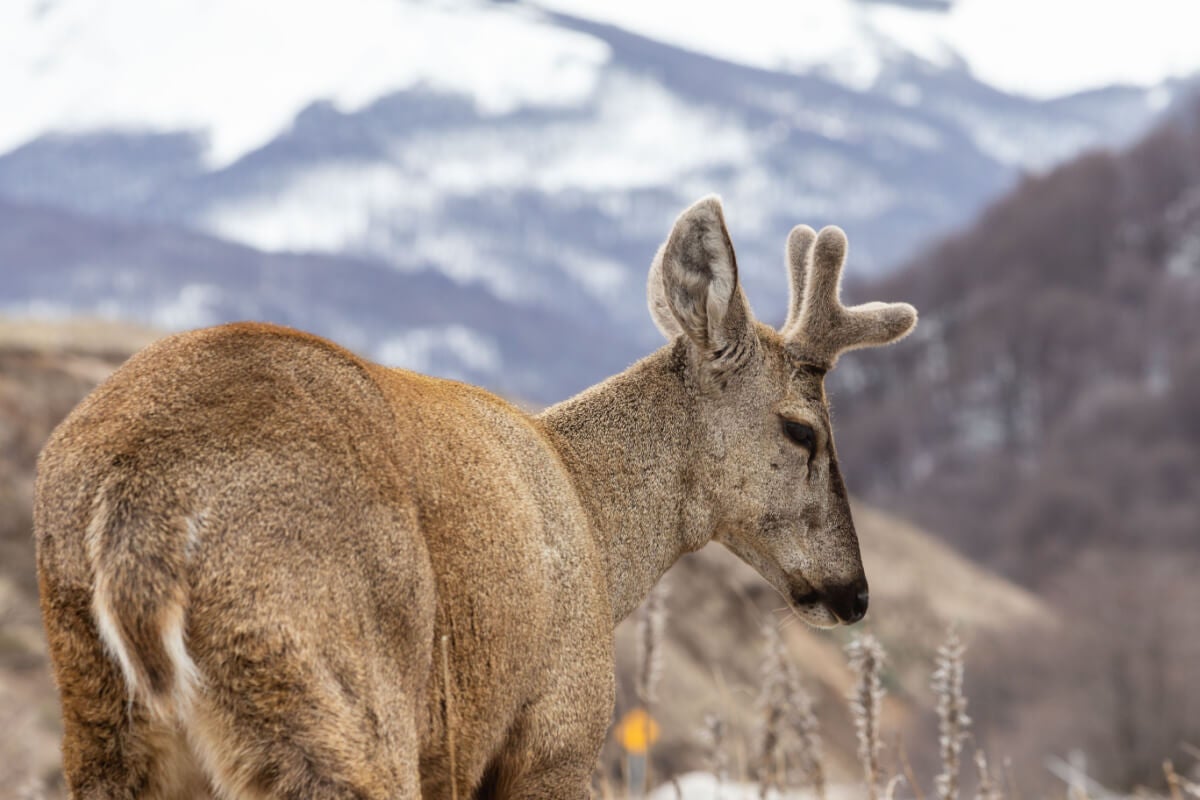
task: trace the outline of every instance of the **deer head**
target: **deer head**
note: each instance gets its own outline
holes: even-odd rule
[[[898,341],[915,327],[917,313],[911,305],[874,303],[846,308],[840,301],[840,277],[848,245],[842,230],[828,226],[818,234],[804,225],[794,228],[787,239],[786,258],[791,277],[790,313],[780,331],[755,321],[738,280],[736,259],[718,198],[701,199],[681,215],[652,264],[647,296],[655,323],[669,340],[684,336],[699,414],[693,426],[704,458],[696,468],[697,491],[713,511],[715,537],[768,580],[809,624],[825,627],[856,622],[866,614],[868,591],[846,489],[838,466],[823,379],[843,351]]]

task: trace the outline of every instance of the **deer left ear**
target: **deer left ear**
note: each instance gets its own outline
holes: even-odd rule
[[[667,240],[658,252],[650,272],[648,298],[651,311],[657,325],[669,339],[683,333],[709,357],[720,358],[747,351],[740,345],[752,337],[752,315],[738,281],[736,259],[718,198],[710,196],[694,204],[678,218]]]

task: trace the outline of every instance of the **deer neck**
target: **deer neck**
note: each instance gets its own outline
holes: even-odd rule
[[[546,411],[539,417],[572,478],[590,521],[591,532],[604,559],[614,624],[636,608],[658,579],[682,554],[700,548],[711,538],[713,525],[696,481],[699,446],[694,432],[696,395],[691,383],[687,347],[679,339],[621,373]]]

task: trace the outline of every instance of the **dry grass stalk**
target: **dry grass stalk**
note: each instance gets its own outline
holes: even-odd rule
[[[854,717],[859,746],[858,753],[862,765],[868,800],[878,800],[880,779],[879,758],[881,747],[879,720],[883,698],[885,694],[880,676],[885,655],[882,647],[874,636],[867,634],[856,638],[846,648],[850,665],[856,675],[856,680],[849,697],[849,704]]]
[[[796,738],[795,756],[792,762],[795,770],[793,784],[802,788],[811,788],[818,800],[826,800],[826,781],[824,771],[823,744],[819,722],[815,713],[813,698],[805,689],[793,664],[787,662],[785,666],[788,682],[789,704],[791,726]]]
[[[1004,769],[1005,783],[1007,787],[1007,795],[1010,800],[1021,800],[1021,794],[1018,788],[1015,777],[1011,758],[1006,757],[1004,761]]]
[[[704,734],[709,746],[709,771],[714,777],[716,782],[714,800],[721,800],[723,793],[723,785],[728,779],[728,754],[725,741],[726,733],[726,725],[720,714],[710,713],[705,716],[705,725]]]
[[[1171,795],[1171,800],[1183,800],[1185,794],[1194,798],[1200,798],[1200,784],[1194,783],[1179,775],[1176,771],[1172,761],[1169,759],[1163,762],[1163,769]]]
[[[1002,800],[1002,794],[991,774],[985,753],[981,750],[975,750],[975,761],[978,771],[978,784],[976,796],[976,800]]]
[[[1087,776],[1087,761],[1082,751],[1073,751],[1068,758],[1068,763],[1070,767],[1070,781],[1067,787],[1067,800],[1089,800],[1087,792],[1087,785],[1090,780]]]
[[[939,741],[942,770],[935,780],[936,789],[939,800],[957,800],[959,793],[959,780],[961,752],[970,721],[966,713],[967,702],[963,690],[964,655],[965,648],[953,627],[949,632],[946,641],[939,647],[931,686],[937,697],[937,711],[939,719]]]
[[[926,800],[917,780],[908,756],[907,751],[902,738],[897,737],[896,750],[897,748],[897,756],[907,780],[916,800]]]
[[[1183,795],[1180,783],[1180,779],[1175,770],[1172,761],[1168,759],[1163,762],[1163,770],[1170,793],[1171,800],[1183,800]]]
[[[638,657],[639,671],[636,677],[635,690],[639,701],[648,712],[657,700],[657,685],[662,669],[661,647],[665,623],[665,599],[668,591],[667,582],[663,579],[653,588],[638,611],[637,629]]]
[[[905,778],[901,775],[894,775],[889,781],[886,786],[884,793],[884,800],[894,800],[895,792],[900,783],[904,782]]]
[[[726,738],[722,740],[726,742],[722,748],[722,757],[728,759],[726,763],[730,770],[736,767],[736,775],[739,782],[746,783],[748,779],[747,752],[746,736],[744,730],[738,730],[732,739]],[[734,707],[733,692],[730,688],[719,665],[713,665],[713,678],[718,690],[722,712],[721,719],[723,724],[728,720],[734,718]],[[727,726],[723,730],[727,738],[729,730]]]
[[[760,798],[767,798],[771,789],[782,792],[782,772],[779,768],[781,753],[781,739],[787,717],[789,696],[785,655],[782,640],[774,624],[769,623],[763,628],[766,639],[766,656],[763,662],[763,679],[760,700],[763,718],[757,762],[757,776],[760,788]]]
[[[635,683],[635,690],[638,700],[646,711],[645,724],[649,729],[654,706],[657,702],[657,685],[662,672],[662,646],[665,624],[665,600],[668,590],[667,581],[661,580],[653,588],[638,611],[637,628],[638,658],[639,668]],[[643,776],[642,797],[647,794],[651,785],[651,747],[649,730],[645,730],[646,747]]]

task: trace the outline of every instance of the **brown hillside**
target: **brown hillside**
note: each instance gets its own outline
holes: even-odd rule
[[[52,796],[59,792],[58,753],[58,706],[47,663],[36,599],[31,514],[34,465],[38,451],[52,429],[84,395],[134,351],[152,340],[153,334],[130,326],[98,321],[40,322],[24,320],[0,320],[0,796],[13,796],[32,781],[44,780]]]
[[[817,702],[817,713],[825,730],[827,767],[832,778],[848,780],[857,773],[853,731],[844,700],[853,680],[842,649],[856,631],[872,631],[888,650],[888,704],[885,709],[885,729],[905,732],[910,754],[927,755],[934,740],[917,722],[933,704],[929,689],[931,657],[953,623],[968,641],[1018,633],[1050,630],[1058,624],[1050,611],[1031,594],[978,567],[922,531],[880,511],[858,504],[854,510],[872,595],[872,606],[865,623],[851,630],[816,631],[789,617],[776,593],[751,570],[717,544],[684,559],[668,573],[669,595],[661,699],[656,713],[665,733],[657,755],[657,769],[674,772],[703,768],[706,755],[700,732],[705,713],[718,713],[730,720],[732,738],[743,752],[754,747],[761,714],[756,700],[764,657],[763,625],[780,626],[789,652]],[[618,714],[633,704],[633,677],[636,672],[635,620],[631,618],[618,631],[621,683]]]

